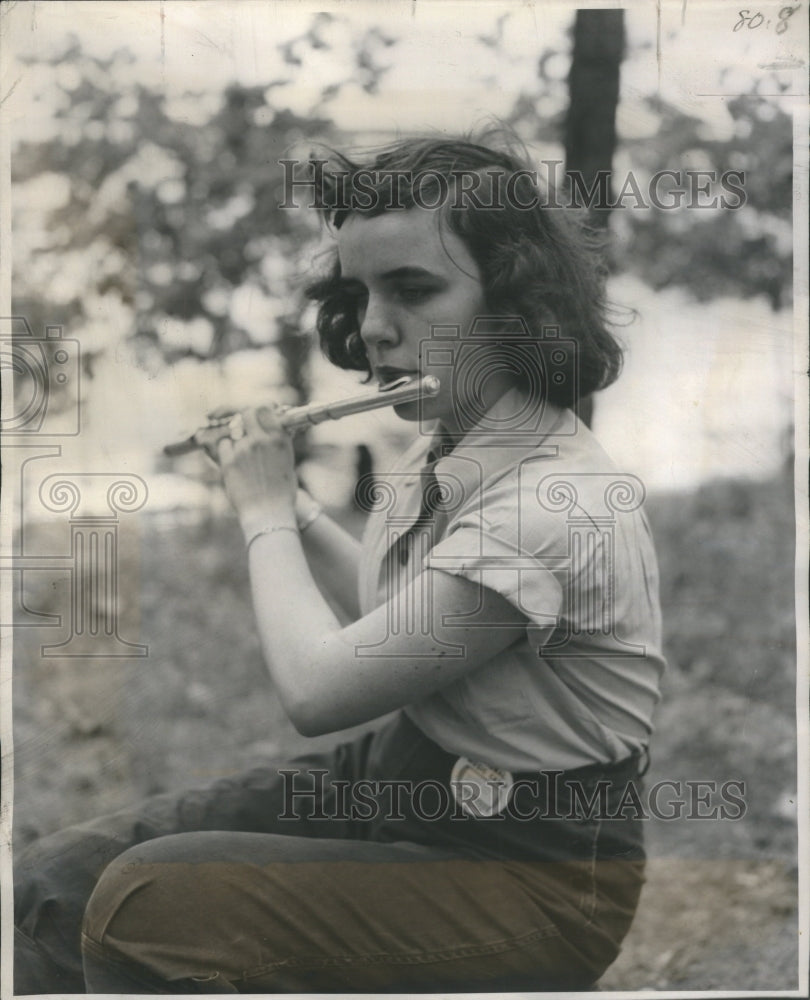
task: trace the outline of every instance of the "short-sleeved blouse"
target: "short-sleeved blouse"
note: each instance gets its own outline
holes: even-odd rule
[[[380,477],[364,539],[360,581],[363,614],[392,598],[389,634],[418,622],[396,598],[407,575],[427,568],[460,575],[501,594],[527,617],[524,636],[488,663],[405,709],[410,718],[425,734],[451,753],[515,772],[575,768],[598,762],[614,762],[647,749],[663,671],[657,564],[649,527],[642,509],[644,487],[635,475],[619,472],[585,425],[570,411],[546,403],[535,417],[523,394],[515,388],[506,393],[448,454],[434,437],[421,436],[388,475]],[[424,495],[429,498],[432,517],[425,523]],[[458,648],[447,648],[444,655],[460,655]]]

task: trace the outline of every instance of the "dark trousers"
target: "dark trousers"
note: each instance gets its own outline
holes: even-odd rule
[[[609,805],[618,802],[627,781],[638,778],[635,764],[524,781],[507,808],[494,816],[472,816],[458,806],[449,785],[454,760],[401,715],[378,732],[281,767],[262,767],[199,790],[155,796],[130,809],[58,833],[33,844],[18,862],[16,874],[15,992],[389,992],[578,989],[594,983],[616,956],[634,914],[644,877],[640,821],[576,813],[567,779],[576,778],[583,799],[602,781]]]

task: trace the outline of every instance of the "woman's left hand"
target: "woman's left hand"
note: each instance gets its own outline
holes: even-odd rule
[[[220,435],[212,450],[222,472],[225,489],[244,527],[246,522],[261,518],[270,522],[295,524],[294,506],[297,484],[291,436],[279,423],[280,408],[263,407],[239,410],[228,423],[228,435]]]

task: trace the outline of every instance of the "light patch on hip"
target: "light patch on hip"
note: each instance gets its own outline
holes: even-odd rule
[[[466,814],[479,818],[491,817],[500,813],[507,807],[514,782],[513,774],[509,770],[495,768],[479,762],[474,762],[461,756],[455,763],[451,772],[450,783],[456,802]]]

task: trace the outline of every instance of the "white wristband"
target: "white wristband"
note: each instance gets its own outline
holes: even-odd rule
[[[284,525],[278,525],[276,526],[270,526],[259,528],[254,531],[248,536],[246,536],[246,552],[249,554],[251,546],[260,537],[272,534],[273,533],[287,531],[299,535],[299,530],[295,527]]]

